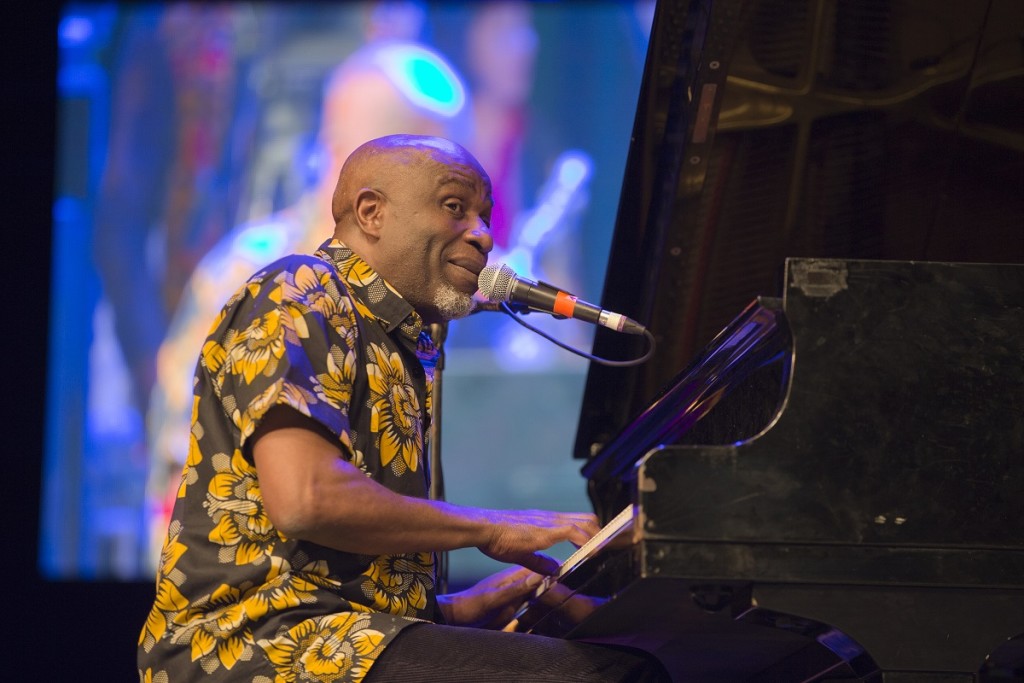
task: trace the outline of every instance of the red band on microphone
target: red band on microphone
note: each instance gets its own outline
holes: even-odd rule
[[[559,291],[556,296],[553,308],[553,312],[558,315],[568,318],[572,318],[577,298],[564,292]]]

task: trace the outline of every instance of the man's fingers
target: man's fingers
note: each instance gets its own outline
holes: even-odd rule
[[[556,559],[542,553],[536,552],[521,555],[512,560],[516,563],[539,574],[547,576],[557,574],[560,564]]]
[[[589,532],[589,530],[573,524],[567,531],[567,540],[572,543],[577,547],[581,546],[592,538],[597,531]]]
[[[595,516],[587,513],[562,513],[539,511],[520,512],[502,512],[489,542],[478,547],[489,556],[500,561],[518,564],[543,574],[552,574],[558,571],[559,562],[539,552],[566,540],[579,548],[600,530]]]
[[[541,575],[524,567],[521,567],[523,574],[519,579],[512,583],[502,587],[503,598],[509,600],[520,600],[533,593],[545,578]]]

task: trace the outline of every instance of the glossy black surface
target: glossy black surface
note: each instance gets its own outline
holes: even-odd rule
[[[537,632],[645,646],[658,654],[685,680],[815,680],[826,673],[869,680],[897,671],[972,678],[998,646],[1024,632],[1024,331],[1024,265],[789,259],[782,307],[753,304],[719,335],[658,401],[629,426],[594,469],[593,489],[631,494],[637,500],[639,533],[634,546],[581,567],[565,584],[582,595],[602,598],[596,611],[573,624],[573,602],[535,621]],[[736,415],[773,415],[757,434]],[[747,381],[780,364],[786,371]],[[781,394],[768,390],[774,376]]]
[[[726,541],[736,540],[986,549],[1014,548],[1024,553],[1024,425],[1024,266],[854,261],[790,260],[784,309],[793,337],[793,379],[777,422],[762,435],[727,447],[679,449],[650,457],[641,471],[650,479],[687,493],[677,499],[655,495],[646,507],[651,532],[679,539]],[[1001,577],[1024,581],[1024,555],[978,575],[973,582],[998,584]],[[805,284],[808,278],[836,282],[833,288]]]
[[[1024,116],[1024,53],[1019,49],[1024,22],[1019,0],[909,2],[905,0],[844,2],[773,0],[662,0],[658,5],[632,137],[601,304],[645,324],[659,340],[654,359],[637,369],[590,367],[574,450],[575,458],[590,459],[636,417],[721,329],[756,297],[781,297],[783,263],[789,257],[990,263],[1024,263]],[[594,349],[600,357],[625,358],[640,356],[642,341],[599,330]]]
[[[729,443],[756,435],[768,425],[781,406],[791,364],[791,337],[778,299],[762,299],[752,303],[731,323],[614,439],[584,466],[583,473],[590,484],[590,498],[600,516],[606,519],[632,501],[636,463],[641,455],[660,445],[683,442],[700,443]],[[700,421],[713,409],[716,418],[704,424]]]
[[[585,597],[539,620],[536,628],[574,637],[607,639],[655,650],[683,680],[799,681],[850,678],[874,681],[1020,680],[1024,623],[1024,336],[1022,268],[1024,261],[1024,54],[1019,50],[1024,21],[1018,0],[959,1],[663,0],[658,3],[601,304],[644,323],[659,342],[652,361],[633,369],[590,366],[574,452],[581,461],[595,509],[605,521],[630,500],[638,500],[643,533],[633,548],[580,568],[567,587]],[[637,340],[598,330],[593,351],[611,358],[638,356]],[[601,606],[575,626],[579,603]],[[784,298],[781,310],[764,297]]]

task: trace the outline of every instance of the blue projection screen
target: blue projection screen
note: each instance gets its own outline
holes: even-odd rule
[[[40,552],[41,572],[50,579],[150,579],[187,445],[192,373],[205,330],[224,299],[262,264],[287,251],[309,251],[330,235],[329,203],[339,152],[386,132],[438,132],[461,142],[479,158],[495,182],[494,251],[491,258],[595,301],[599,300],[653,10],[653,2],[593,2],[161,3],[86,3],[65,5],[59,27],[57,175],[53,212],[52,292]],[[442,442],[447,499],[469,505],[589,510],[584,481],[570,455],[586,371],[586,362],[533,335],[498,313],[487,312],[451,324],[446,347]],[[591,330],[581,323],[531,315],[529,321],[589,352]],[[451,560],[452,581],[470,581],[494,568],[477,552],[458,551]]]

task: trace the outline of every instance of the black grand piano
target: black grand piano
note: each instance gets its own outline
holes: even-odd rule
[[[919,681],[1020,680],[1024,673],[1024,201],[1024,12],[1015,0],[976,2],[675,0],[657,8],[602,302],[646,324],[659,341],[652,361],[632,370],[591,365],[575,446],[595,509],[605,522],[627,507],[633,511],[632,529],[578,565],[524,614],[519,627],[533,632],[635,645],[655,653],[681,681]],[[598,331],[595,353],[621,359],[642,354],[642,339]]]

